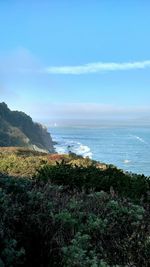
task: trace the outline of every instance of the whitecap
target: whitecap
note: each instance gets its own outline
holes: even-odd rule
[[[126,164],[127,164],[131,162],[130,160],[126,159],[122,162]]]
[[[76,153],[78,155],[82,155],[80,156],[92,158],[92,152],[91,152],[89,147],[80,143],[76,143],[78,144],[76,146],[75,144],[72,150],[72,152]]]
[[[140,137],[135,135],[130,135],[139,141],[143,143],[148,144],[144,139]]]
[[[88,146],[83,144],[79,142],[74,141],[67,139],[69,140],[61,138],[60,138],[56,136],[52,136],[53,140],[57,143],[54,146],[57,153],[62,154],[68,154],[70,152],[75,153],[75,154],[83,156],[84,158],[87,157],[92,158],[92,153],[89,147]]]

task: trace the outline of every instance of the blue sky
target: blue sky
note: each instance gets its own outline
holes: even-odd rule
[[[129,119],[140,122],[149,120],[150,116],[150,18],[149,14],[150,6],[150,1],[146,0],[128,0],[124,1],[106,0],[75,0],[77,1],[69,0],[29,0],[0,0],[0,34],[1,38],[0,47],[0,101],[4,101],[9,105],[11,109],[18,109],[24,111],[33,117],[34,120],[42,121],[48,123],[67,120],[100,120],[104,119],[113,120],[125,120]]]

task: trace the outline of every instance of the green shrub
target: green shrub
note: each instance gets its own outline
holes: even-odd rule
[[[43,167],[39,169],[37,174],[36,179],[43,181],[49,181],[56,184],[68,186],[71,190],[72,189],[76,188],[80,190],[84,189],[89,192],[92,188],[96,191],[105,190],[103,191],[109,192],[112,187],[115,194],[119,194],[120,196],[129,197],[135,200],[140,201],[141,197],[147,201],[148,195],[150,188],[150,180],[143,175],[129,174],[123,172],[123,171],[111,166],[104,170],[98,168],[94,164],[86,167],[82,166],[74,166],[70,164],[67,164],[64,162],[53,166],[48,164],[44,165]]]
[[[146,267],[150,266],[150,243],[149,222],[150,218],[148,202],[141,205],[136,205],[127,199],[122,199],[117,196],[112,195],[103,191],[86,193],[84,190],[80,191],[76,189],[70,190],[66,187],[58,185],[52,185],[49,181],[25,179],[21,178],[5,177],[3,174],[0,179],[0,262],[2,266],[9,267],[27,266],[46,267],[64,267],[77,267],[81,266],[90,267],[110,267],[114,266],[125,267],[127,266]]]

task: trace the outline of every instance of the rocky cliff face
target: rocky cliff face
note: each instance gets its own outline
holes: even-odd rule
[[[51,136],[49,132],[47,132],[47,128],[40,124],[38,124],[38,125],[40,132],[41,137],[43,141],[43,145],[46,147],[50,147],[53,142],[52,143],[52,139]]]
[[[5,103],[0,103],[0,146],[22,146],[26,147],[43,152],[54,152],[53,142],[51,137],[49,133],[47,131],[46,127],[45,127],[38,123],[34,123],[31,117],[22,112],[18,111],[11,111]]]

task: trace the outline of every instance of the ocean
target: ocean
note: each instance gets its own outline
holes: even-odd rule
[[[83,127],[79,126],[69,127],[62,127],[56,126],[49,129],[53,140],[57,142],[55,148],[58,153],[67,153],[70,151],[75,153],[84,157],[89,157],[95,160],[109,164],[115,165],[123,170],[135,173],[144,174],[150,177],[150,127],[133,127],[129,126],[121,127]]]

